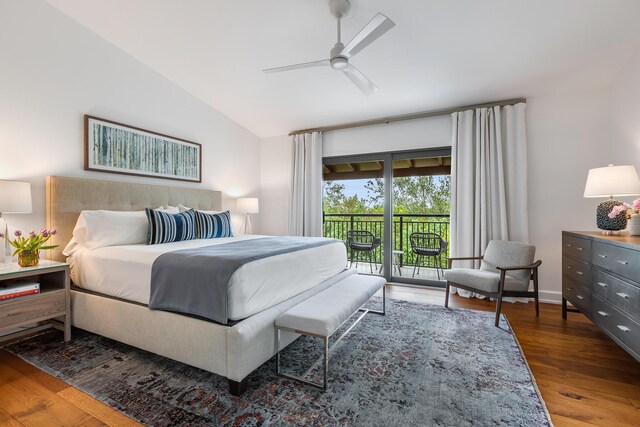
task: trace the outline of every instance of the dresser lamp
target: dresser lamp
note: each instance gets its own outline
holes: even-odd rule
[[[259,203],[258,198],[237,198],[237,211],[245,214],[245,219],[243,231],[243,234],[251,234],[251,221],[250,214],[259,213]]]
[[[584,193],[584,198],[608,198],[608,200],[601,202],[598,206],[596,212],[596,223],[598,228],[602,230],[603,234],[610,235],[615,231],[625,230],[627,223],[626,213],[622,213],[614,218],[609,218],[609,214],[615,206],[622,205],[622,202],[613,199],[617,196],[632,196],[640,194],[640,181],[635,166],[631,165],[619,166],[610,165],[605,167],[590,169],[588,175]]]
[[[0,231],[6,236],[8,236],[8,224],[3,214],[32,213],[32,206],[31,187],[30,183],[24,182],[0,180]],[[2,252],[0,255],[0,263],[11,262],[12,257],[9,244],[6,239],[2,239]]]

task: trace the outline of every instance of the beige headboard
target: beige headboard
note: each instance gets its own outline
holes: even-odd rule
[[[53,244],[61,245],[53,250],[47,252],[48,258],[58,261],[65,261],[62,251],[72,236],[72,232],[80,212],[84,210],[99,210],[97,209],[127,211],[168,205],[175,206],[179,204],[203,210],[221,210],[222,204],[222,195],[220,191],[123,182],[96,180],[80,178],[49,176],[46,181],[46,226],[50,229],[55,229],[59,232],[51,240]]]

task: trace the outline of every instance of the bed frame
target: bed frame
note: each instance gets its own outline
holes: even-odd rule
[[[274,323],[276,318],[289,309],[343,279],[348,274],[343,272],[307,291],[231,326],[223,325],[169,312],[150,310],[145,306],[75,289],[71,291],[72,322],[73,326],[209,371],[228,378],[231,393],[238,396],[245,391],[249,374],[276,354],[276,333]],[[56,249],[48,252],[52,260],[65,261],[62,249],[71,238],[73,229],[81,211],[97,209],[118,210],[141,210],[147,207],[182,204],[191,207],[207,210],[221,210],[222,193],[218,191],[63,177],[49,176],[46,182],[46,227],[59,230],[51,243],[61,245]],[[280,338],[282,349],[300,336],[292,333],[283,334]]]

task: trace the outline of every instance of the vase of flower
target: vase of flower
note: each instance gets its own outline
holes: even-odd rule
[[[640,234],[640,217],[638,213],[640,210],[640,197],[639,199],[634,200],[632,204],[625,203],[621,203],[618,205],[613,207],[608,215],[609,218],[613,219],[618,218],[624,215],[625,219],[629,218],[628,222],[629,224],[629,230],[630,234],[635,236]]]
[[[56,234],[56,230],[50,230],[42,229],[38,234],[32,230],[25,237],[19,229],[14,232],[15,239],[10,239],[2,233],[0,233],[0,238],[5,238],[15,249],[13,256],[18,255],[18,264],[22,267],[33,267],[39,265],[40,250],[46,250],[55,248],[59,245],[46,245],[46,244],[52,236]]]
[[[39,265],[39,249],[33,250],[24,250],[18,253],[18,264],[22,267],[33,267]]]

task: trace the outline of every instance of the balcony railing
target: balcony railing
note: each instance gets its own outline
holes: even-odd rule
[[[416,254],[412,251],[409,237],[413,232],[434,233],[440,235],[445,241],[450,242],[450,214],[393,214],[393,250],[401,250],[400,260],[401,266],[414,266],[416,261]],[[382,243],[371,255],[375,263],[382,263],[382,254],[384,243],[384,231],[383,214],[341,214],[323,213],[323,235],[345,241],[346,242],[348,230],[365,230],[370,232],[381,239]],[[449,255],[449,244],[447,250],[441,255],[441,268],[447,268],[446,259]],[[430,264],[422,264],[426,266],[435,267],[437,262],[435,259],[426,259]],[[350,260],[353,255],[349,253]],[[361,260],[365,259],[361,256]]]

